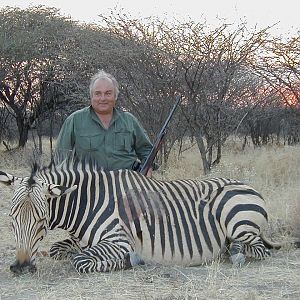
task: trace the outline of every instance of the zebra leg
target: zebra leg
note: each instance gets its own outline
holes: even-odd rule
[[[74,256],[74,254],[78,253],[82,251],[80,247],[76,241],[72,238],[70,238],[62,241],[56,242],[51,246],[50,251],[50,257],[57,260],[70,259]]]
[[[97,257],[92,256],[86,253],[79,253],[81,254],[76,254],[73,258],[73,263],[77,271],[81,273],[102,272],[106,272],[119,270],[126,269],[126,261],[125,257],[123,258],[106,259],[106,260],[99,261]]]
[[[271,255],[270,251],[266,248],[262,240],[259,236],[255,236],[251,242],[245,244],[245,253],[247,257],[251,257],[257,259],[264,259],[267,257],[271,256]]]
[[[233,241],[230,246],[229,251],[230,259],[234,267],[241,267],[245,262],[244,248],[244,244],[241,242],[237,241]]]
[[[102,242],[96,245],[73,256],[72,260],[75,267],[77,271],[81,273],[98,272],[107,272],[125,269],[127,269],[142,262],[128,247],[122,247],[114,242]]]
[[[270,251],[266,248],[261,238],[258,236],[250,234],[247,234],[242,237],[243,241],[241,241],[235,240],[231,245],[229,251],[231,260],[234,265],[239,265],[239,266],[243,265],[245,261],[245,257],[248,257],[258,259],[263,259],[271,255]]]

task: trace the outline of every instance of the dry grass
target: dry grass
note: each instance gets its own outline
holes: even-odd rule
[[[0,299],[160,299],[170,300],[179,299],[300,299],[300,251],[289,247],[273,252],[273,257],[264,261],[250,261],[241,269],[234,269],[227,260],[214,262],[208,265],[188,268],[153,266],[144,266],[121,272],[81,275],[77,273],[68,261],[54,261],[47,257],[38,257],[38,272],[33,275],[27,274],[16,277],[10,273],[9,266],[14,260],[14,242],[10,227],[9,210],[11,193],[9,189],[1,186],[0,193],[0,233],[1,237],[0,246]],[[235,141],[230,141],[224,149],[222,164],[209,176],[217,176],[228,177],[242,180],[250,184],[263,194],[267,202],[270,216],[270,223],[269,234],[278,239],[287,241],[300,233],[300,187],[299,183],[300,167],[300,147],[290,147],[253,149],[249,148],[242,152]],[[197,149],[191,149],[179,158],[174,154],[171,158],[171,166],[163,172],[154,175],[158,178],[170,179],[179,178],[202,178],[201,165]],[[23,151],[16,151],[12,154],[7,153],[0,149],[0,170],[5,170],[15,174],[22,175],[28,168],[28,156],[32,152],[29,147]],[[64,233],[60,231],[52,231],[42,246],[42,250],[47,250],[52,242],[64,238]],[[46,161],[50,156],[45,154]]]

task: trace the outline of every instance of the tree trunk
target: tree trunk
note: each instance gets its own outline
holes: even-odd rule
[[[203,165],[204,175],[208,174],[210,170],[210,166],[206,156],[206,150],[205,145],[203,140],[203,136],[198,132],[196,134],[196,140],[200,153]]]
[[[218,115],[218,123],[217,140],[217,152],[216,159],[213,161],[212,166],[214,166],[220,163],[221,159],[222,149],[221,132],[221,111],[219,108]]]
[[[217,152],[216,159],[213,161],[212,166],[218,165],[220,163],[222,154],[222,147],[221,140],[218,140],[217,147]]]
[[[30,126],[29,125],[25,120],[24,118],[17,118],[17,125],[18,129],[19,137],[18,147],[25,147],[26,144],[28,140],[28,135]]]
[[[42,136],[39,132],[38,136],[39,144],[39,154],[42,154],[43,152],[43,147]]]

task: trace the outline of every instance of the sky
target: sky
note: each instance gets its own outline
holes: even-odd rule
[[[296,33],[298,28],[300,32],[300,18],[299,14],[300,8],[300,0],[294,0],[201,0],[118,0],[99,0],[95,1],[89,0],[14,0],[0,0],[0,7],[7,6],[15,6],[23,8],[33,5],[42,5],[59,8],[64,15],[70,16],[75,20],[86,22],[98,22],[98,14],[109,14],[110,10],[122,9],[134,17],[139,17],[158,16],[162,18],[182,20],[186,20],[191,19],[195,21],[201,21],[206,20],[208,24],[212,26],[220,24],[220,20],[226,20],[226,22],[237,24],[246,21],[250,28],[263,28],[278,23],[270,31],[276,35],[288,35]]]

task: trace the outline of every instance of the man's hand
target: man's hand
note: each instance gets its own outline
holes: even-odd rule
[[[152,177],[152,171],[153,171],[152,167],[150,167],[146,175],[146,177]]]

